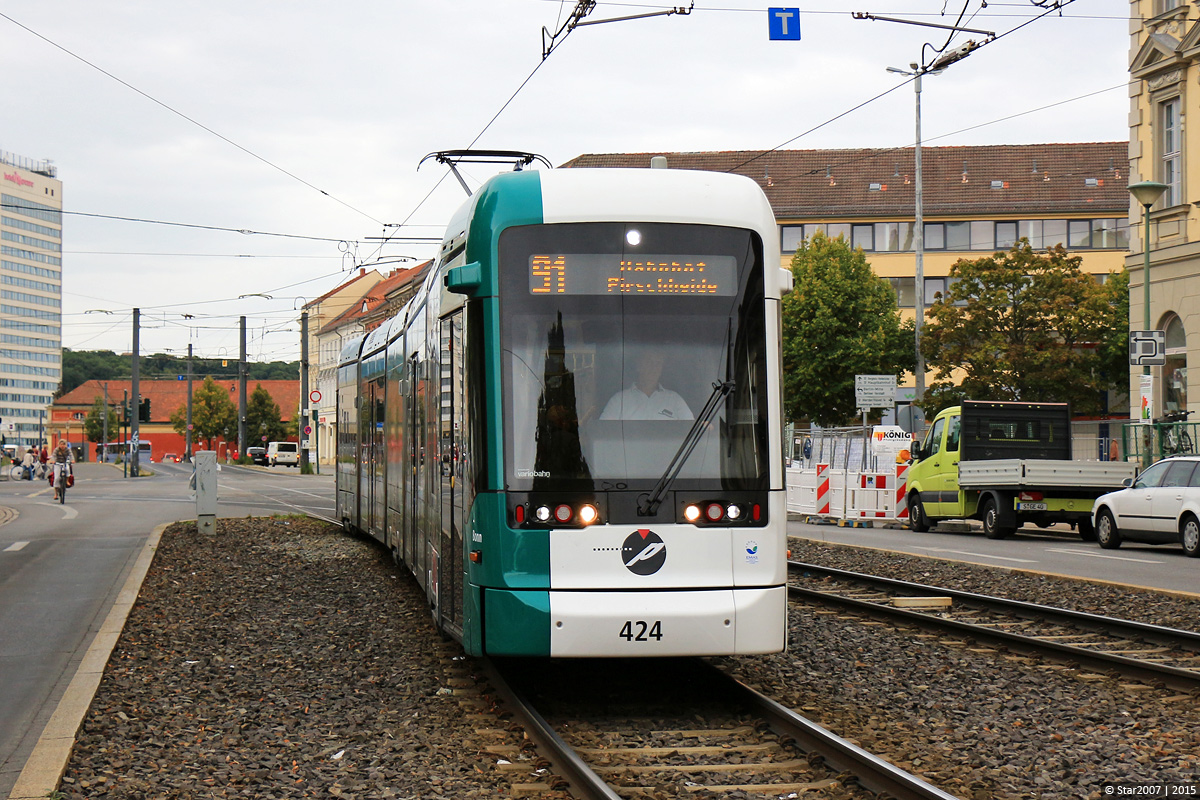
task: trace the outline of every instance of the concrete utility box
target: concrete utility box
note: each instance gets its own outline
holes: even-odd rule
[[[218,477],[217,454],[213,451],[198,451],[194,454],[195,472],[193,478],[196,501],[197,524],[198,532],[206,534],[214,534],[218,496]]]

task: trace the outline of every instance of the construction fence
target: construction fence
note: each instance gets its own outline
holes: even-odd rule
[[[788,432],[790,454],[786,471],[787,511],[804,517],[842,523],[906,523],[909,517],[907,478],[912,440],[924,434],[913,435],[896,426],[875,425],[867,428],[857,427]],[[1137,454],[1122,441],[1122,420],[1105,421],[1082,421],[1072,423],[1072,448],[1075,460],[1124,460]]]

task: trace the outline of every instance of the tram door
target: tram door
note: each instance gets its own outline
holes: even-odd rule
[[[465,494],[463,490],[463,455],[465,370],[463,360],[463,311],[459,310],[441,321],[441,335],[439,448],[442,520],[440,535],[439,615],[442,626],[461,634],[462,618],[462,586],[464,570],[463,532],[464,528]]]
[[[368,405],[366,411],[370,421],[368,433],[367,462],[364,467],[368,483],[368,492],[366,498],[366,507],[362,511],[364,518],[364,529],[372,534],[384,531],[385,521],[384,503],[385,497],[384,483],[386,452],[384,434],[385,390],[386,380],[370,381],[367,399]]]
[[[421,433],[421,418],[417,376],[419,361],[415,355],[408,360],[405,368],[407,379],[406,425],[408,432],[405,443],[407,451],[404,458],[406,507],[404,520],[405,530],[405,561],[415,574],[419,574],[420,565],[417,556],[421,549],[418,525],[421,507],[418,494],[418,471]]]

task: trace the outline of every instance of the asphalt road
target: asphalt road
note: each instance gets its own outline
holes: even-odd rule
[[[832,543],[855,545],[951,560],[1149,587],[1156,589],[1193,593],[1200,592],[1200,559],[1187,558],[1179,545],[1144,545],[1126,542],[1117,550],[1104,550],[1094,542],[1084,542],[1064,524],[1044,529],[1028,526],[1021,528],[1015,536],[1001,540],[986,539],[980,525],[960,522],[943,524],[926,533],[917,533],[906,529],[840,527],[792,521],[788,525],[788,535]],[[1120,609],[1114,609],[1111,613],[1120,617]]]
[[[0,480],[0,797],[7,797],[30,751],[108,611],[151,531],[161,523],[195,518],[195,505],[188,487],[191,464],[152,464],[153,477],[124,479],[118,466],[93,464],[76,464],[76,483],[60,506],[47,482]],[[304,476],[295,468],[252,468],[222,465],[219,479],[218,517],[302,513],[333,517],[333,473]]]

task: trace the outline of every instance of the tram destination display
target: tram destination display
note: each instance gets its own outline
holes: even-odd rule
[[[733,296],[737,294],[737,258],[725,255],[628,255],[601,253],[580,254],[535,254],[529,257],[529,290],[532,295],[684,295]]]

